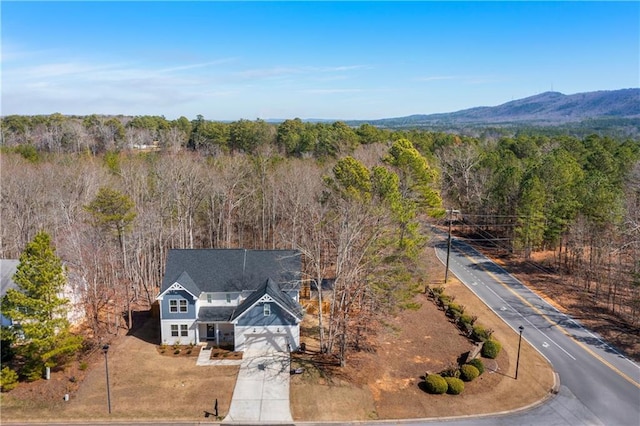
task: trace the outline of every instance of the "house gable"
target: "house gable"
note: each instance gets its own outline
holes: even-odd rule
[[[163,294],[161,306],[161,318],[167,320],[190,319],[194,319],[196,316],[196,301],[191,293],[179,287],[179,285],[174,289],[169,289]]]
[[[253,326],[257,327],[278,326],[295,326],[299,321],[298,319],[274,301],[264,297],[261,301],[255,304],[249,309],[244,312],[242,316],[236,319],[236,324],[239,326]],[[264,313],[268,309],[268,315]],[[265,309],[265,304],[269,306]]]
[[[170,291],[184,291],[190,294],[194,300],[197,299],[201,292],[195,284],[189,275],[185,270],[173,283],[164,287],[163,285],[163,291],[155,298],[158,300],[162,300],[165,294]]]
[[[267,279],[262,286],[241,303],[233,314],[231,320],[239,324],[242,323],[239,320],[251,311],[251,318],[255,318],[259,317],[254,311],[256,305],[262,306],[266,303],[272,304],[278,308],[275,312],[280,312],[283,322],[287,316],[293,324],[297,324],[302,318],[303,314],[298,304],[282,291],[278,285],[272,279]],[[253,325],[253,323],[247,324],[245,319],[241,321],[245,325]]]

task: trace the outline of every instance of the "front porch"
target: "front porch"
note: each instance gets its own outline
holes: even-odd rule
[[[234,338],[235,340],[234,326],[232,323],[222,322],[198,322],[196,325],[196,336],[198,344],[213,345],[218,347],[223,346],[228,346],[232,348],[234,347]]]

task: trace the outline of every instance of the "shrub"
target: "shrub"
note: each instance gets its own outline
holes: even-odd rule
[[[17,387],[18,383],[18,374],[10,368],[5,366],[0,372],[0,388],[2,392],[7,392]]]
[[[490,339],[493,332],[493,330],[489,329],[485,329],[483,326],[479,325],[474,325],[473,330],[472,337],[477,341],[482,341],[482,342],[486,341]]]
[[[477,358],[475,358],[468,362],[468,364],[475,366],[478,371],[480,376],[481,375],[483,374],[485,370],[484,365],[481,359]]]
[[[85,361],[81,361],[79,365],[79,369],[82,371],[84,371],[88,369],[88,363]]]
[[[460,369],[460,377],[463,381],[468,382],[470,382],[476,378],[480,375],[479,370],[474,366],[470,364],[464,364]]]
[[[438,295],[438,301],[440,306],[442,307],[446,307],[448,304],[452,302],[452,298],[447,295],[443,293]]]
[[[447,385],[447,392],[448,394],[457,395],[463,392],[464,388],[464,383],[461,379],[453,377],[447,377],[443,379],[446,381]]]
[[[498,355],[501,349],[501,345],[498,341],[494,340],[488,340],[484,342],[482,349],[482,356],[491,359],[495,359]]]
[[[439,295],[443,294],[444,290],[444,287],[440,286],[430,289],[435,295]]]
[[[472,325],[472,316],[471,316],[467,314],[463,314],[459,317],[458,322],[460,326],[461,324],[461,326],[465,324]]]
[[[460,377],[460,370],[459,370],[457,365],[450,365],[439,373],[440,376],[445,377],[454,377],[456,378]]]
[[[425,383],[427,392],[431,394],[443,394],[447,392],[448,386],[447,381],[443,377],[438,374],[431,374],[426,376]]]

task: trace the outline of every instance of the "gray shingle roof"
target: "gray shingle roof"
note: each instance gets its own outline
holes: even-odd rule
[[[190,291],[194,291],[197,296],[202,292],[231,292],[247,290],[252,291],[257,289],[269,278],[279,285],[282,290],[292,290],[299,289],[300,283],[301,259],[300,252],[293,250],[257,250],[235,249],[173,249],[168,253],[161,293],[174,283],[178,282]]]
[[[298,303],[295,302],[291,297],[287,296],[273,280],[267,279],[256,291],[248,296],[236,309],[233,313],[231,320],[233,321],[249,309],[265,295],[269,295],[273,300],[291,313],[300,320],[303,318],[303,313]]]
[[[235,307],[200,307],[198,314],[198,322],[228,322],[231,318],[234,311]]]

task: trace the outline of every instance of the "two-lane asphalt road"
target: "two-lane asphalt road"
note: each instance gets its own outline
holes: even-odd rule
[[[450,270],[498,315],[517,332],[519,325],[524,327],[523,337],[549,360],[560,377],[562,388],[560,394],[567,401],[577,399],[570,402],[571,408],[557,407],[555,415],[560,417],[558,424],[578,425],[585,424],[601,424],[609,426],[640,426],[640,367],[571,318],[557,310],[530,290],[513,276],[465,243],[453,239],[449,262]],[[445,264],[448,243],[444,240],[436,244],[436,254]]]

